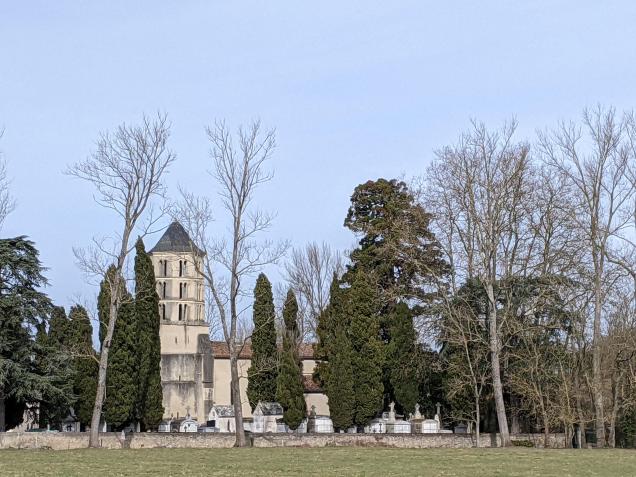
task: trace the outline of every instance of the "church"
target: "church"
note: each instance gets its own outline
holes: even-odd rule
[[[161,377],[163,393],[164,421],[178,420],[189,416],[201,424],[207,422],[212,406],[232,406],[230,388],[230,364],[228,346],[224,341],[210,341],[209,328],[205,318],[205,282],[197,272],[202,252],[195,247],[181,224],[174,220],[157,243],[149,252],[153,262],[160,302]],[[302,344],[300,350],[305,388],[305,398],[308,410],[313,409],[319,415],[329,416],[327,397],[312,379],[315,363],[311,344]],[[251,343],[245,342],[239,357],[240,386],[243,415],[248,421],[253,417],[246,393],[247,383],[247,371],[251,365]]]

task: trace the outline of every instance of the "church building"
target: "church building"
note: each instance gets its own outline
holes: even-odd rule
[[[149,252],[153,262],[160,301],[161,376],[163,392],[164,420],[182,419],[189,415],[200,423],[207,421],[213,406],[231,405],[229,356],[227,344],[223,342],[211,342],[205,312],[205,284],[203,278],[198,272],[204,252],[195,247],[181,224],[176,221],[171,223],[156,245]],[[327,398],[320,388],[314,383],[311,376],[315,367],[312,345],[304,344],[300,351],[303,367],[305,394],[308,410],[314,409],[318,415],[328,415]],[[241,397],[244,417],[251,418],[251,410],[246,396],[247,373],[251,360],[251,348],[248,341],[241,351],[239,362]]]

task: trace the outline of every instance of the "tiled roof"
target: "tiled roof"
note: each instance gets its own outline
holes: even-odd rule
[[[149,253],[160,252],[170,252],[185,253],[194,252],[199,255],[201,255],[202,251],[196,247],[183,227],[178,221],[173,221],[166,230],[163,235],[154,247],[150,251]]]
[[[214,405],[213,408],[218,418],[219,417],[234,417],[234,407],[231,405]]]
[[[228,345],[225,341],[211,341],[212,354],[214,358],[227,359],[230,357]],[[313,350],[313,345],[310,343],[301,343],[299,347],[300,358],[304,360],[307,359],[313,359],[314,355]],[[252,355],[251,343],[248,342],[238,346],[242,346],[239,357],[241,359],[251,359]]]
[[[253,414],[256,415],[260,412],[261,415],[269,416],[276,415],[283,415],[283,409],[281,405],[277,402],[267,402],[259,401],[255,409]]]

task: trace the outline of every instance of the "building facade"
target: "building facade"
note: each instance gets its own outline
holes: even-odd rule
[[[196,271],[201,262],[201,253],[192,243],[187,233],[178,222],[173,222],[155,246],[149,253],[153,262],[160,301],[161,376],[163,393],[164,419],[180,419],[189,415],[199,422],[205,422],[213,402],[212,360],[208,327],[205,320],[204,287],[203,278]]]
[[[149,253],[153,262],[160,301],[161,376],[163,393],[164,421],[182,419],[189,415],[200,423],[207,422],[213,405],[224,406],[232,405],[230,386],[231,381],[229,353],[226,342],[210,341],[209,328],[205,318],[205,283],[199,272],[203,254],[192,242],[184,228],[175,220]],[[309,344],[303,344],[300,349],[305,387],[305,396],[308,412],[313,408],[318,415],[329,415],[326,396],[313,380],[312,375],[316,364],[313,358],[313,347]],[[246,394],[247,384],[247,371],[250,367],[252,354],[250,343],[245,343],[239,357],[240,392],[244,417],[249,418],[253,415]]]

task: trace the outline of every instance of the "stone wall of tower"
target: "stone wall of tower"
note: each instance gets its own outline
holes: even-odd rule
[[[163,392],[164,418],[184,418],[188,413],[200,423],[205,422],[212,404],[212,360],[210,348],[208,327],[205,320],[204,297],[204,283],[202,277],[197,275],[193,253],[162,252],[151,252],[160,300],[161,375]]]

